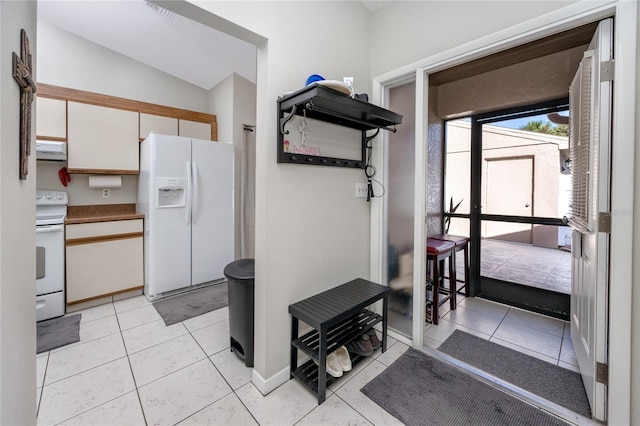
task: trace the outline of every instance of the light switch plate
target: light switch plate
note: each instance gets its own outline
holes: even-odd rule
[[[367,197],[368,189],[368,184],[366,183],[356,183],[356,198],[365,198]]]

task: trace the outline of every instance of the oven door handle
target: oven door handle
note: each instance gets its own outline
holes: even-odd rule
[[[36,234],[60,232],[64,230],[64,225],[60,224],[61,225],[55,225],[37,226],[36,229]]]

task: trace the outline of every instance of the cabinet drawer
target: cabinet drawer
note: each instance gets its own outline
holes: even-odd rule
[[[82,238],[88,238],[118,235],[124,235],[143,232],[143,219],[134,219],[130,220],[125,220],[87,223],[66,225],[66,239],[70,240]]]

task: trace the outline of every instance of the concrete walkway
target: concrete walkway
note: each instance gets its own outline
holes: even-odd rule
[[[538,247],[526,244],[484,239],[481,244],[481,275],[483,276],[539,288],[547,289],[567,294],[571,294],[571,253],[561,250]],[[457,263],[459,274],[464,274],[459,266],[463,264],[462,253],[458,253]]]

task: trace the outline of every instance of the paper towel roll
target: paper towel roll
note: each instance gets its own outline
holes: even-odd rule
[[[120,188],[122,185],[122,180],[120,175],[89,175],[89,188],[96,188],[100,189],[105,188]]]

